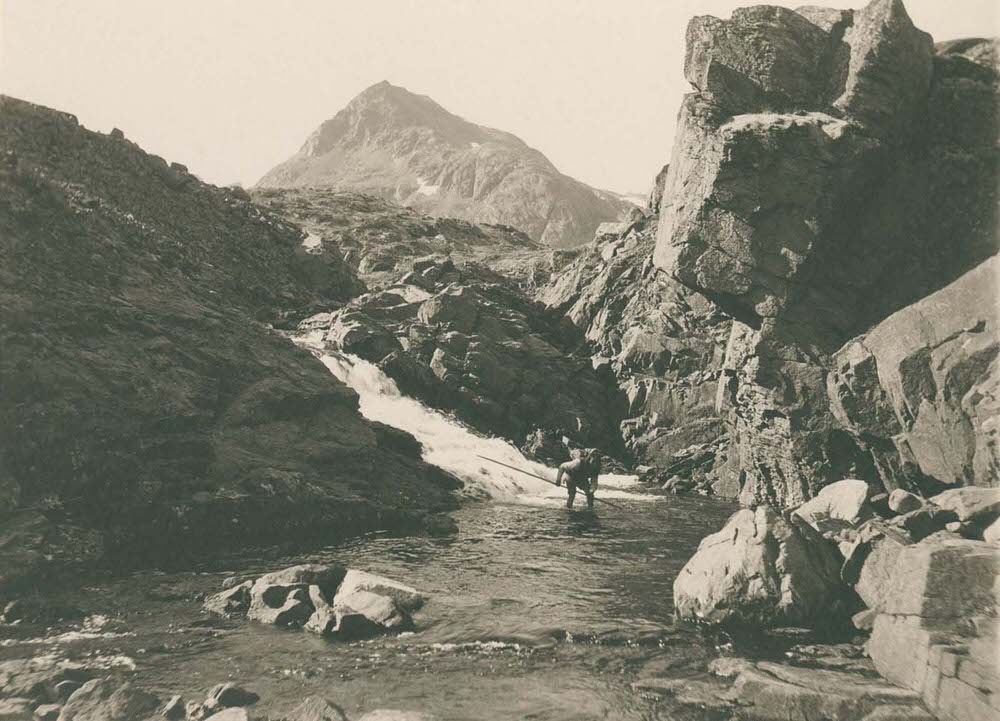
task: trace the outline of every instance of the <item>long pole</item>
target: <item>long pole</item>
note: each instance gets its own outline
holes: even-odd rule
[[[532,477],[555,486],[559,486],[555,482],[534,473],[529,472],[515,466],[510,465],[485,456],[477,455],[480,458]],[[623,509],[624,507],[607,500],[595,496],[595,500],[599,501],[615,508]]]

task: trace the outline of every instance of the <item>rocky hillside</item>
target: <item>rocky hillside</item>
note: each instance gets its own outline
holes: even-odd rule
[[[618,425],[624,414],[624,400],[603,368],[594,369],[588,354],[576,352],[583,344],[580,333],[564,319],[530,299],[512,280],[472,261],[457,265],[448,257],[430,256],[411,262],[411,270],[387,287],[361,296],[336,311],[306,319],[300,327],[305,331],[321,330],[328,348],[351,353],[376,364],[395,380],[401,391],[431,406],[453,412],[464,422],[485,434],[506,437],[537,458],[552,461],[567,460],[569,447],[598,447],[615,456],[622,455]]]
[[[917,310],[841,352],[841,346],[899,310],[955,280],[996,252],[997,196],[996,50],[992,40],[967,40],[935,46],[928,35],[913,26],[900,0],[875,0],[858,12],[809,7],[794,11],[767,6],[736,10],[729,21],[697,16],[689,23],[685,74],[696,90],[685,98],[665,186],[654,262],[736,318],[727,348],[719,399],[737,448],[732,480],[745,500],[787,506],[800,504],[829,482],[852,476],[889,489],[900,486],[929,495],[952,483],[997,484],[994,443],[962,441],[947,450],[930,450],[931,445],[978,430],[993,401],[979,396],[995,389],[997,344],[990,325],[970,317],[971,327],[954,328],[937,312]],[[949,293],[955,302],[987,308],[986,284],[971,280]],[[826,377],[834,369],[841,376],[832,381],[840,411],[831,410]],[[961,350],[948,345],[958,337],[968,341]],[[874,407],[856,408],[877,395]]]
[[[552,269],[574,251],[547,248],[534,242],[522,232],[508,226],[478,223],[452,218],[434,218],[376,196],[352,192],[323,189],[256,189],[252,194],[254,201],[307,231],[312,252],[325,248],[340,254],[369,288],[380,289],[393,284],[409,270],[414,260],[434,254],[451,257],[456,263],[474,262],[492,268],[529,288],[545,281]]]
[[[545,156],[512,134],[477,125],[450,113],[429,98],[382,81],[362,92],[332,118],[321,125],[294,156],[265,174],[258,184],[260,188],[325,188],[374,194],[430,214],[515,227],[544,245],[567,247],[589,242],[600,222],[617,220],[632,205],[609,192],[596,190],[559,172]]]
[[[202,184],[182,166],[145,153],[116,130],[107,136],[83,129],[73,116],[6,97],[0,99],[0,347],[0,435],[5,439],[0,462],[0,586],[43,560],[115,559],[118,563],[171,561],[228,547],[331,536],[397,522],[424,509],[449,505],[454,480],[420,461],[420,450],[410,436],[361,418],[356,394],[335,380],[319,361],[259,323],[286,321],[349,299],[361,285],[336,253],[307,253],[302,230],[257,208],[244,192]]]

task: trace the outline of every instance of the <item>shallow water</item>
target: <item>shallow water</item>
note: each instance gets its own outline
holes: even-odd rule
[[[44,633],[28,627],[7,628],[0,658],[55,654],[64,660],[97,657],[125,672],[132,666],[139,683],[161,694],[200,698],[214,683],[236,679],[263,696],[260,708],[276,714],[290,709],[306,695],[323,694],[352,714],[380,707],[424,711],[440,719],[710,719],[705,711],[672,707],[670,699],[645,698],[630,687],[648,661],[675,677],[699,672],[715,651],[709,641],[672,621],[671,588],[673,578],[706,532],[721,527],[732,507],[705,499],[663,498],[654,502],[622,501],[623,509],[606,508],[595,514],[556,507],[486,502],[471,504],[455,514],[461,528],[457,536],[441,539],[373,536],[304,556],[233,561],[202,572],[162,575],[147,573],[84,589],[71,600],[86,613],[107,616],[106,623],[89,621],[90,633],[65,635],[81,629],[80,623],[57,626]],[[386,575],[430,593],[431,599],[416,616],[417,632],[348,645],[324,640],[305,632],[216,619],[200,610],[200,596],[217,591],[227,574],[249,575],[306,561],[332,561]]]
[[[424,712],[441,721],[465,719],[698,719],[717,718],[708,712],[636,693],[630,684],[652,669],[671,678],[701,673],[716,649],[692,628],[674,625],[671,600],[673,579],[705,535],[722,527],[733,505],[702,498],[663,497],[643,493],[631,476],[603,475],[598,495],[617,505],[599,503],[595,511],[565,509],[565,490],[479,458],[484,455],[551,479],[555,472],[523,457],[517,449],[501,439],[479,437],[452,418],[404,397],[379,369],[354,357],[324,354],[319,335],[297,339],[315,350],[330,370],[358,391],[363,415],[411,431],[423,445],[425,458],[464,479],[471,501],[454,514],[460,532],[448,538],[401,538],[378,533],[317,552],[282,558],[270,553],[212,563],[190,573],[142,573],[69,592],[54,600],[79,609],[82,619],[49,627],[0,626],[0,660],[33,658],[42,664],[81,663],[135,676],[138,683],[165,698],[174,693],[198,700],[216,683],[234,679],[261,695],[260,710],[279,716],[312,694],[328,697],[352,715],[382,707]],[[328,641],[305,632],[221,619],[201,611],[201,601],[231,575],[246,577],[304,562],[331,562],[382,574],[424,591],[431,599],[415,617],[417,632],[349,644]]]

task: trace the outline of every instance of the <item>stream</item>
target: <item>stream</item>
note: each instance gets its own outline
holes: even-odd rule
[[[470,500],[453,514],[460,532],[446,538],[402,537],[379,533],[308,553],[281,557],[274,552],[214,561],[182,573],[144,572],[88,585],[62,600],[78,611],[74,619],[47,627],[26,625],[0,627],[0,661],[29,658],[40,664],[84,663],[131,675],[139,685],[165,698],[174,693],[198,700],[216,683],[233,679],[262,696],[256,709],[277,717],[309,695],[321,695],[340,705],[352,717],[381,707],[421,712],[441,721],[472,719],[686,719],[706,721],[717,715],[633,690],[632,683],[649,672],[676,677],[700,674],[717,651],[709,639],[672,619],[672,581],[704,536],[720,528],[733,510],[732,504],[699,497],[664,497],[643,493],[632,476],[603,476],[598,496],[614,500],[615,506],[599,503],[595,511],[565,509],[565,490],[477,459],[480,454],[550,477],[552,470],[530,462],[504,440],[479,437],[452,419],[403,396],[377,368],[355,358],[322,355],[328,369],[359,392],[363,415],[410,431],[424,444],[425,458],[464,478]],[[331,642],[305,632],[217,618],[202,611],[200,601],[230,576],[246,577],[304,562],[336,563],[385,575],[426,592],[431,599],[416,616],[416,632],[353,643]],[[317,349],[317,338],[306,337],[299,343]]]

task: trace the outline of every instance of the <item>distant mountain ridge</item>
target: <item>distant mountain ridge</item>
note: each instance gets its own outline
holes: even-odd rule
[[[295,155],[266,173],[258,183],[259,188],[294,188],[313,187],[375,194],[435,216],[449,216],[478,222],[511,225],[546,245],[568,247],[590,242],[599,223],[618,220],[633,205],[612,192],[594,189],[559,172],[544,155],[510,133],[474,124],[454,115],[430,98],[383,81],[366,89],[332,118],[321,125]]]

